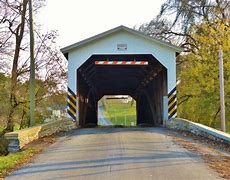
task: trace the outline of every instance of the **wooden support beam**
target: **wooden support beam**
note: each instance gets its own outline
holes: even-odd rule
[[[92,62],[84,68],[84,66],[82,67],[80,67],[79,72],[84,73],[88,72],[87,71],[93,67],[94,67],[94,62]]]
[[[151,82],[155,79],[154,78],[158,75],[158,73],[162,71],[162,68],[156,68],[158,69],[154,68],[156,69],[151,70],[146,76],[143,80],[138,86],[136,93],[138,93],[139,90],[145,87]]]

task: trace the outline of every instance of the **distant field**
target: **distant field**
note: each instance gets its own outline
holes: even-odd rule
[[[135,101],[131,107],[131,102],[127,103],[122,102],[121,100],[115,99],[112,100],[106,100],[105,105],[105,114],[110,121],[115,125],[125,125],[127,126],[136,125],[136,104]]]

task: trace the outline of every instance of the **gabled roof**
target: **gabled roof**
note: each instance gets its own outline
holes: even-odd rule
[[[116,32],[123,31],[125,31],[135,35],[143,38],[146,39],[150,40],[156,43],[158,43],[164,46],[166,46],[174,50],[179,53],[183,51],[183,49],[168,42],[162,40],[156,39],[158,38],[151,37],[143,33],[132,29],[122,25],[117,27],[99,34],[81,41],[65,47],[61,49],[62,54],[67,53],[71,50],[87,44],[93,41],[98,40]]]

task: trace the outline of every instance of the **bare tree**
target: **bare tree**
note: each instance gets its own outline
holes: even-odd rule
[[[211,27],[215,22],[215,21],[219,20],[227,26],[229,27],[230,14],[229,12],[230,6],[230,2],[227,0],[186,0],[188,1],[182,0],[167,0],[161,7],[159,15],[148,23],[143,24],[139,27],[135,27],[136,29],[145,33],[151,36],[154,36],[167,41],[174,43],[183,47],[186,52],[194,51],[199,48],[191,34],[193,31],[193,26],[198,25],[203,22],[209,23]]]
[[[23,95],[20,91],[24,84],[28,81],[30,68],[29,63],[29,56],[28,49],[29,51],[28,34],[28,10],[27,8],[28,0],[0,0],[0,6],[2,7],[0,11],[0,28],[0,42],[2,42],[0,45],[0,51],[3,55],[9,59],[9,63],[5,61],[5,57],[3,61],[0,61],[0,67],[6,67],[8,65],[13,64],[10,72],[11,82],[10,95],[9,100],[10,106],[7,118],[5,132],[9,131],[13,131],[14,121],[15,112],[19,106],[27,107],[28,103],[28,98],[24,95],[28,95],[28,86],[26,91],[25,89]],[[66,77],[65,70],[65,64],[61,55],[59,51],[55,45],[55,41],[57,34],[54,30],[45,34],[40,33],[39,26],[36,26],[36,63],[35,62],[36,70],[36,79],[40,79],[43,85],[36,88],[36,98],[37,102],[45,97],[49,93],[59,90],[58,84],[60,84],[64,81]],[[37,0],[35,3],[35,11],[42,7],[44,0]],[[22,120],[26,115],[26,111],[22,108]],[[41,90],[42,88],[47,89],[48,85],[49,92],[47,91],[45,92]],[[2,68],[0,70],[4,70]]]

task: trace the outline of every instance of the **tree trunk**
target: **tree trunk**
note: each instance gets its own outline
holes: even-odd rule
[[[19,130],[20,128],[20,130],[26,127],[29,127],[29,124],[27,119],[29,118],[26,118],[27,113],[26,112],[24,108],[22,111],[22,114],[20,124]]]
[[[18,105],[17,97],[16,96],[17,82],[18,72],[17,74],[19,56],[20,54],[20,49],[24,33],[26,15],[28,0],[23,0],[22,5],[23,6],[19,7],[18,13],[20,13],[20,23],[17,27],[14,33],[16,41],[15,44],[15,49],[13,61],[13,65],[11,73],[11,80],[10,99],[10,105],[9,114],[7,119],[6,132],[10,132],[13,131],[13,115],[15,110]]]

